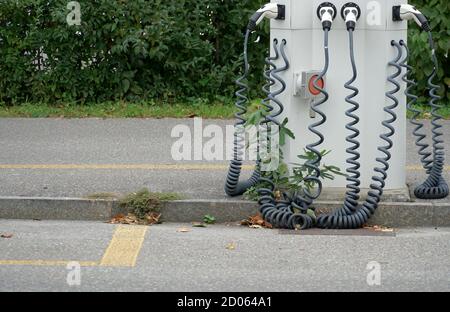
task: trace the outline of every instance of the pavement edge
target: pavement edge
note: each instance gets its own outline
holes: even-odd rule
[[[79,198],[54,198],[32,197],[0,197],[0,219],[27,219],[50,220],[107,221],[119,213],[127,213],[120,206],[117,200],[95,200]],[[167,222],[189,222],[202,221],[204,215],[209,214],[214,216],[218,222],[232,222],[239,221],[257,213],[257,204],[251,201],[241,200],[207,200],[197,199],[195,200],[181,200],[165,202],[162,208],[162,221]],[[437,227],[450,226],[450,203],[434,202],[382,202],[379,207],[374,217],[370,219],[370,224],[374,224],[395,227]],[[317,201],[315,205],[317,213],[328,212],[342,204],[340,201]]]

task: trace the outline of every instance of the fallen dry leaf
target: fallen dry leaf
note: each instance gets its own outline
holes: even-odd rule
[[[125,217],[124,222],[126,224],[137,224],[138,222],[138,218],[133,214],[130,213]]]
[[[276,190],[275,193],[275,199],[277,200],[281,200],[282,196],[282,194],[280,190]]]
[[[362,228],[366,229],[381,232],[392,232],[395,230],[392,228],[376,225],[370,226],[368,226],[367,225]]]
[[[127,215],[119,214],[113,217],[108,223],[113,224],[121,224],[134,225],[132,224],[141,225],[150,225],[159,224],[160,222],[161,214],[152,212],[152,213],[147,214],[144,218],[145,219],[140,219],[135,215],[131,213]]]
[[[236,244],[234,242],[230,242],[232,243],[228,243],[226,246],[226,249],[231,250],[235,250],[236,248]]]
[[[119,214],[115,216],[109,221],[109,223],[114,224],[118,224],[123,222],[125,218],[125,215],[121,214]]]
[[[0,235],[1,238],[5,238],[8,239],[13,237],[13,234],[8,233],[4,233]]]
[[[160,223],[161,214],[159,213],[154,213],[154,212],[147,215],[146,216],[146,220],[148,225],[151,225]]]
[[[201,222],[193,222],[192,225],[194,227],[206,227],[206,224],[205,224]]]
[[[250,216],[248,219],[241,221],[241,225],[247,226],[251,228],[259,228],[264,227],[262,228],[267,228],[271,229],[272,227],[272,225],[264,220],[260,214],[258,214],[254,216]]]
[[[185,233],[186,232],[190,232],[190,229],[185,227],[184,227],[177,229],[177,232]]]

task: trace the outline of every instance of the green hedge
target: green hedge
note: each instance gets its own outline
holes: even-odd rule
[[[0,102],[11,104],[27,101],[36,101],[53,103],[70,101],[87,102],[123,99],[131,101],[141,99],[156,98],[168,101],[192,97],[214,99],[223,99],[232,95],[235,91],[234,80],[240,70],[243,32],[249,15],[265,1],[257,0],[150,0],[80,0],[82,16],[80,26],[69,26],[66,21],[68,0],[1,0],[0,11]],[[437,51],[441,66],[439,77],[443,84],[442,92],[448,96],[449,68],[448,59],[444,55],[448,52],[449,44],[448,14],[450,2],[446,0],[419,1],[415,3],[431,18],[437,45]],[[431,71],[429,53],[423,44],[424,36],[411,25],[410,42],[422,94],[425,94],[424,74]],[[266,22],[265,28],[257,30],[261,38],[260,43],[251,43],[250,58],[253,64],[251,81],[256,85],[262,82],[261,48],[268,45],[268,26]],[[44,54],[48,56],[41,64],[35,64]]]
[[[450,0],[415,0],[411,2],[429,18],[435,44],[436,52],[440,66],[436,82],[440,82],[441,87],[439,92],[443,99],[442,103],[450,105],[450,62],[448,57],[448,53],[450,48]],[[428,47],[428,36],[425,32],[421,32],[415,25],[410,25],[409,32],[409,45],[411,52],[411,63],[415,68],[414,76],[419,85],[418,91],[420,96],[419,100],[422,104],[427,102],[427,76],[431,74],[433,69],[433,65],[431,61],[430,51]]]
[[[232,94],[234,90],[233,82],[239,68],[243,33],[249,14],[261,5],[262,1],[216,0],[79,0],[81,7],[81,26],[69,26],[66,21],[68,0],[2,0],[0,7],[0,102],[15,103],[26,101],[99,101],[119,99],[133,100],[145,98],[161,98],[168,100],[189,97],[200,97],[215,98]],[[32,63],[44,52],[48,57],[40,67],[46,70],[38,70],[38,65]],[[262,63],[255,70],[262,72]]]

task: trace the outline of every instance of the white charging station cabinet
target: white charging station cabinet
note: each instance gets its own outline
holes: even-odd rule
[[[376,161],[377,157],[384,156],[376,147],[387,144],[378,137],[388,130],[380,123],[390,116],[382,110],[393,102],[384,94],[395,87],[386,80],[396,70],[387,64],[397,56],[397,49],[391,45],[391,40],[407,40],[407,21],[396,22],[392,21],[392,6],[407,3],[405,0],[354,0],[361,9],[361,16],[357,23],[354,33],[354,50],[358,75],[353,85],[359,89],[359,93],[354,99],[361,105],[356,114],[361,119],[356,127],[361,131],[358,139],[360,143],[361,184],[362,192],[369,188],[375,167],[380,166]],[[308,126],[319,118],[310,113],[310,99],[301,95],[298,83],[305,74],[322,70],[324,63],[324,34],[321,23],[317,16],[317,8],[324,1],[279,0],[272,1],[286,6],[286,16],[284,20],[271,20],[271,39],[286,40],[286,52],[290,65],[289,69],[280,74],[286,83],[286,91],[277,97],[282,101],[285,109],[279,120],[289,118],[288,126],[295,134],[295,140],[288,140],[283,148],[284,161],[288,164],[300,162],[296,155],[302,154],[306,144],[317,141],[317,137],[308,130]],[[338,13],[329,32],[329,50],[330,60],[329,67],[325,80],[325,88],[329,95],[329,100],[318,107],[327,115],[326,123],[317,128],[325,136],[325,141],[318,149],[332,150],[323,160],[325,164],[338,166],[344,173],[347,166],[346,160],[349,156],[345,150],[351,145],[344,139],[351,133],[344,127],[350,120],[344,113],[352,106],[344,100],[352,91],[344,88],[344,84],[352,77],[349,46],[348,32],[340,13],[342,6],[349,1],[343,0],[330,1],[336,6]],[[396,132],[392,138],[394,145],[391,150],[392,157],[389,161],[390,166],[386,182],[385,193],[408,197],[406,182],[406,98],[404,94],[405,86],[399,76],[398,80],[402,89],[395,94],[400,103],[396,109],[397,119],[393,125]],[[324,195],[338,192],[344,195],[342,191],[347,183],[345,177],[338,176],[333,180],[324,180]],[[275,62],[280,67],[284,64],[281,58]],[[280,85],[273,85],[273,90],[279,89]]]

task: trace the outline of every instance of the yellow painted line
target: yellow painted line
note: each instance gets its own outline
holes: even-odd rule
[[[118,225],[110,242],[100,262],[98,261],[83,261],[51,260],[0,260],[0,265],[36,266],[66,266],[72,262],[77,262],[83,267],[107,266],[122,267],[133,267],[136,265],[136,261],[142,247],[148,226]]]
[[[27,169],[34,170],[38,169],[61,170],[69,170],[73,169],[84,170],[151,170],[157,171],[168,170],[228,170],[228,165],[199,164],[187,164],[183,165],[175,164],[0,164],[0,169]],[[252,170],[255,165],[243,165],[242,170]]]
[[[100,263],[100,266],[113,266],[134,267],[144,241],[145,235],[148,228],[147,226],[119,225],[116,230],[112,239]]]
[[[94,261],[77,261],[55,260],[0,260],[0,265],[12,265],[33,266],[67,266],[68,263],[75,262],[81,265],[79,266],[86,267],[95,266],[99,265],[99,263]]]

